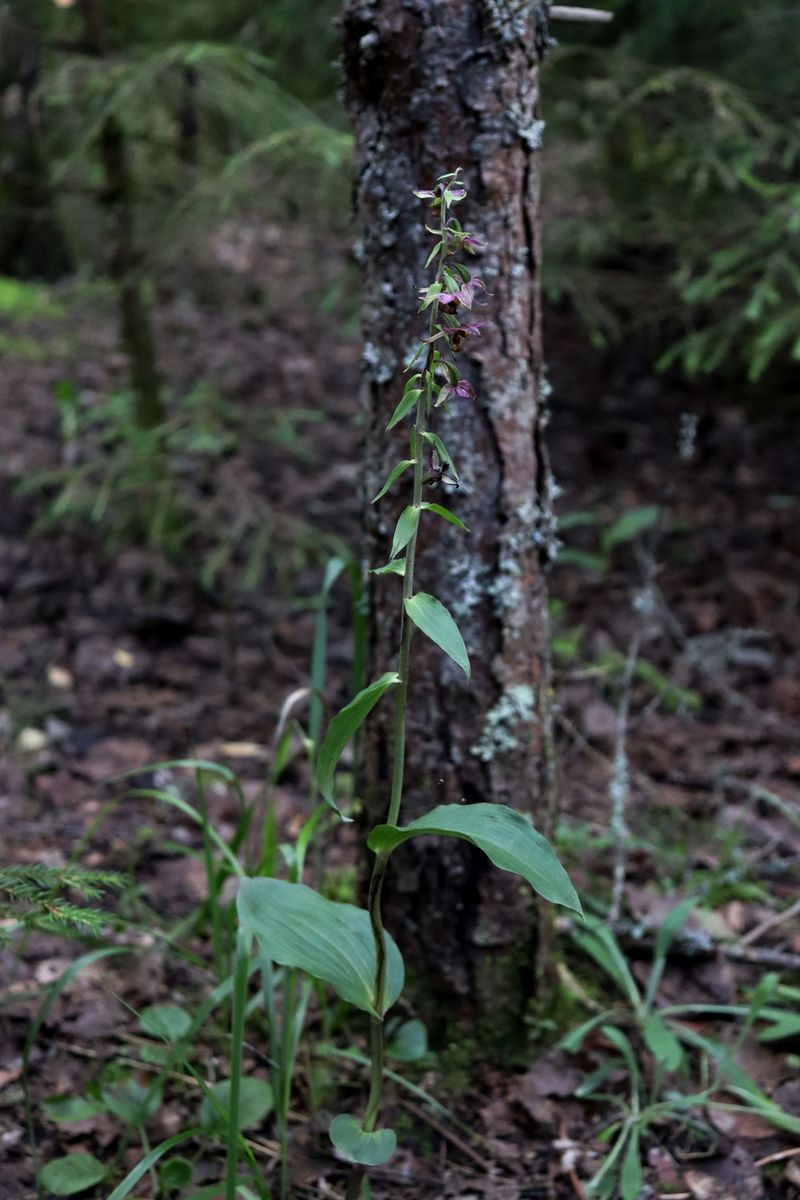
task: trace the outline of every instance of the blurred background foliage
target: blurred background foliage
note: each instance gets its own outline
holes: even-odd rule
[[[130,380],[127,393],[91,398],[91,412],[67,380],[56,398],[64,433],[65,467],[25,481],[26,490],[51,496],[44,523],[78,519],[102,524],[108,548],[142,540],[174,559],[191,552],[193,532],[205,525],[203,497],[186,498],[184,479],[217,478],[229,449],[243,433],[226,397],[214,401],[215,436],[206,436],[210,391],[201,379],[188,397],[169,391],[158,358],[154,311],[166,285],[204,304],[226,305],[229,293],[208,279],[222,268],[208,252],[210,236],[226,221],[273,221],[330,245],[348,242],[352,141],[341,102],[336,0],[184,0],[179,5],[150,0],[0,0],[0,321],[0,349],[41,357],[44,347],[17,322],[68,307],[77,290],[44,291],[40,282],[89,279],[114,302]],[[759,397],[786,391],[790,370],[800,357],[800,141],[796,49],[800,36],[800,7],[792,0],[607,0],[615,19],[606,25],[559,24],[544,81],[545,290],[551,305],[571,310],[595,344],[645,346],[654,368],[723,377]],[[357,287],[353,265],[339,255],[341,283],[316,284],[319,249],[298,256],[311,307],[338,304],[344,319],[355,314]],[[263,515],[237,535],[248,546]],[[219,530],[220,546],[231,542],[227,517]],[[302,453],[302,431],[293,427],[289,440]],[[245,568],[253,587],[260,572]]]
[[[800,357],[800,122],[796,63],[800,10],[793,0],[609,0],[616,19],[606,26],[555,24],[557,40],[546,74],[546,291],[551,301],[571,304],[597,344],[643,334],[658,366],[677,365],[691,375],[720,372],[751,381]],[[247,208],[285,219],[347,218],[350,141],[338,94],[336,0],[307,5],[300,0],[190,0],[175,6],[152,0],[128,4],[102,0],[0,0],[0,90],[3,96],[4,149],[0,158],[0,272],[8,277],[52,277],[83,267],[102,272],[110,259],[99,211],[110,190],[102,168],[102,131],[110,117],[124,132],[140,269],[152,277],[197,242],[199,225]]]
[[[596,343],[615,342],[635,331],[646,336],[658,366],[678,365],[689,375],[720,373],[751,382],[800,358],[800,135],[796,49],[800,35],[800,8],[790,0],[725,0],[615,0],[613,23],[601,26],[555,26],[559,41],[551,57],[544,89],[548,134],[546,197],[546,290],[552,300],[568,299]]]

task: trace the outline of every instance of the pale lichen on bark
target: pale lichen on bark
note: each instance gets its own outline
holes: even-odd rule
[[[462,166],[470,194],[458,215],[490,248],[472,266],[490,291],[483,332],[460,357],[461,373],[477,387],[478,401],[436,413],[436,429],[452,454],[463,484],[455,494],[429,496],[450,505],[472,531],[466,540],[442,522],[424,522],[418,550],[419,587],[435,594],[456,616],[474,661],[471,688],[432,646],[415,641],[409,732],[409,765],[404,810],[410,820],[438,803],[493,798],[530,812],[543,803],[546,782],[541,753],[548,739],[545,699],[549,695],[547,609],[543,572],[549,550],[538,542],[548,523],[550,485],[542,432],[538,156],[541,137],[537,68],[547,40],[544,0],[462,0],[450,4],[419,0],[345,0],[342,20],[344,60],[357,143],[356,196],[364,271],[365,367],[362,390],[365,436],[364,501],[375,495],[395,461],[408,453],[405,430],[389,448],[384,427],[403,390],[401,366],[421,331],[416,299],[431,239],[424,231],[425,207],[411,198],[412,188],[429,186],[443,172]],[[389,882],[388,904],[397,933],[417,969],[427,955],[430,994],[469,996],[478,975],[491,970],[491,946],[506,946],[510,938],[532,939],[530,906],[464,847],[451,843],[431,854],[423,839],[404,848],[402,874]],[[378,674],[394,657],[397,634],[397,579],[372,577],[368,656]],[[388,722],[378,711],[366,735],[365,802],[380,820],[384,803],[389,736]],[[391,525],[408,497],[399,493],[365,509],[370,566],[385,561]],[[494,910],[500,896],[515,916],[499,920]],[[478,959],[468,948],[482,946]]]

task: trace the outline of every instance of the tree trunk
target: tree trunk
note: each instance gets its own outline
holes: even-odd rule
[[[130,380],[134,398],[136,425],[147,430],[163,423],[165,414],[161,393],[151,312],[145,293],[143,275],[143,256],[137,242],[135,219],[133,187],[126,134],[118,118],[112,112],[103,122],[98,141],[98,150],[104,176],[104,199],[111,229],[110,239],[109,272],[117,288],[121,340],[129,365]],[[101,59],[107,49],[102,0],[81,0],[85,42],[88,52]]]
[[[453,455],[463,484],[447,501],[472,532],[468,537],[429,516],[423,523],[418,549],[418,589],[433,592],[458,620],[472,659],[472,682],[419,634],[412,649],[408,763],[401,824],[440,804],[494,800],[531,814],[546,833],[552,800],[549,712],[549,643],[544,569],[553,544],[552,487],[545,451],[539,284],[540,256],[538,70],[547,40],[545,0],[344,0],[343,29],[349,104],[357,135],[356,196],[364,277],[363,403],[366,427],[365,500],[375,495],[394,461],[406,456],[402,435],[387,437],[385,425],[402,392],[402,365],[426,320],[417,313],[417,287],[431,279],[423,266],[433,240],[422,228],[430,212],[411,193],[460,166],[470,192],[457,217],[488,244],[474,268],[488,286],[487,325],[461,354],[461,372],[475,384],[479,399],[435,411],[433,425]],[[516,877],[497,871],[476,851],[455,840],[407,842],[392,860],[385,894],[387,923],[404,950],[416,1001],[441,1041],[452,1021],[471,1020],[484,1049],[513,1048],[534,983],[535,913],[530,892]],[[386,818],[392,718],[388,705],[374,714],[365,736],[362,790],[369,824]],[[371,576],[369,653],[372,677],[393,666],[396,658],[400,580]],[[396,513],[408,500],[400,488],[373,507],[366,503],[368,567],[385,563]]]
[[[56,205],[42,144],[37,91],[39,85],[42,44],[48,36],[48,13],[44,5],[28,0],[26,4],[15,3],[0,9],[0,206],[0,271],[20,277],[55,279],[68,272],[72,265],[67,243],[57,215]]]

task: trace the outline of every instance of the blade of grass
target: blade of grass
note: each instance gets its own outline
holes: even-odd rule
[[[243,1062],[243,1050],[245,1015],[248,996],[248,983],[250,963],[250,935],[240,930],[237,936],[233,981],[232,1027],[230,1057],[230,1084],[227,1145],[226,1180],[226,1200],[236,1200],[238,1162],[239,1154],[239,1107]]]
[[[227,975],[222,934],[222,926],[218,890],[218,879],[214,861],[206,792],[202,772],[197,770],[196,783],[201,821],[203,846],[203,857],[205,869],[212,929],[212,938],[217,979],[221,981]]]

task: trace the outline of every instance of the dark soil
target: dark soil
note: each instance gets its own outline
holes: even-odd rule
[[[315,597],[335,538],[355,545],[358,537],[358,345],[339,308],[319,313],[320,279],[311,290],[296,265],[310,250],[274,229],[229,232],[214,245],[226,294],[207,306],[177,293],[158,307],[158,329],[165,374],[177,395],[208,379],[253,423],[272,417],[273,439],[245,441],[223,461],[224,471],[273,522],[276,553],[257,589],[202,587],[195,564],[170,565],[141,547],[106,555],[87,530],[30,532],[45,500],[17,494],[20,480],[64,460],[54,387],[64,377],[98,397],[119,386],[124,372],[109,311],[64,293],[70,319],[39,318],[12,332],[52,343],[52,353],[8,355],[0,385],[0,619],[2,623],[0,808],[6,861],[61,865],[73,859],[129,874],[134,884],[117,904],[127,923],[111,940],[134,951],[81,972],[60,994],[32,1048],[29,1082],[40,1162],[76,1149],[119,1161],[115,1181],[142,1156],[138,1140],[121,1148],[118,1125],[106,1115],[63,1126],[47,1120],[39,1105],[46,1096],[78,1093],[115,1059],[137,1057],[135,1009],[166,1000],[188,1004],[212,984],[207,948],[190,923],[180,937],[195,960],[171,952],[162,935],[205,902],[206,882],[193,822],[157,800],[127,797],[116,775],[187,754],[223,762],[238,773],[248,800],[260,795],[280,708],[293,690],[308,684]],[[620,931],[640,982],[646,973],[652,929],[683,895],[706,897],[693,928],[709,940],[706,954],[675,957],[660,988],[663,1002],[732,1003],[777,963],[785,984],[799,985],[800,921],[767,922],[796,899],[800,877],[800,524],[795,422],[774,403],[766,416],[720,394],[656,376],[638,352],[595,353],[563,314],[548,319],[552,407],[550,445],[563,514],[590,511],[598,522],[563,532],[568,547],[596,554],[602,530],[630,509],[660,505],[659,524],[611,551],[603,570],[563,563],[553,568],[563,849],[580,892],[605,902],[610,892],[609,783],[619,742],[621,685],[632,644],[644,666],[633,679],[625,740],[630,782],[627,875]],[[577,1058],[541,1046],[592,1013],[581,1001],[612,993],[562,930],[567,967],[551,1026],[540,1027],[536,1069],[471,1074],[452,1048],[409,1076],[449,1104],[458,1123],[399,1090],[393,1102],[406,1149],[375,1175],[375,1194],[417,1197],[580,1197],[604,1150],[596,1138],[610,1110],[572,1098],[575,1085],[610,1052],[599,1037]],[[713,1143],[698,1147],[668,1123],[647,1144],[649,1195],[724,1200],[800,1195],[800,1157],[782,1153],[797,1145],[751,1114],[719,1114]],[[23,1044],[43,991],[84,948],[74,941],[38,933],[2,953],[0,996],[4,1052],[0,1068],[0,1200],[35,1196],[23,1087]],[[337,1098],[320,1074],[317,1107],[310,1107],[310,1059],[304,1060],[294,1103],[298,1196],[340,1196],[343,1174],[326,1149],[325,1127]],[[767,1093],[800,1118],[796,1043],[765,1044],[750,1036],[738,1058]],[[350,667],[350,597],[341,583],[331,595],[329,642],[329,701],[346,696]],[[193,1123],[198,1097],[186,1081],[176,1084],[147,1130],[152,1144]],[[308,806],[298,766],[277,790],[284,836],[296,834]],[[274,440],[275,418],[296,408],[319,410],[301,437],[306,458]],[[220,834],[233,837],[241,811],[235,793],[213,786],[206,799]],[[224,1037],[218,1030],[198,1049],[196,1066],[211,1080],[225,1074]],[[330,850],[327,882],[352,883],[352,857],[340,836]],[[191,773],[172,768],[138,777],[195,798]],[[698,416],[696,455],[686,463],[676,453],[681,412]],[[207,1151],[197,1161],[195,1183],[218,1179],[222,1154]],[[254,1139],[266,1169],[275,1163],[270,1126]],[[352,1095],[360,1073],[336,1064],[335,1080]],[[326,251],[323,275],[334,283],[342,263]],[[254,1047],[249,1066],[263,1074],[264,1062]],[[697,1018],[696,1029],[712,1036],[713,1021]],[[648,605],[635,601],[649,579]]]

